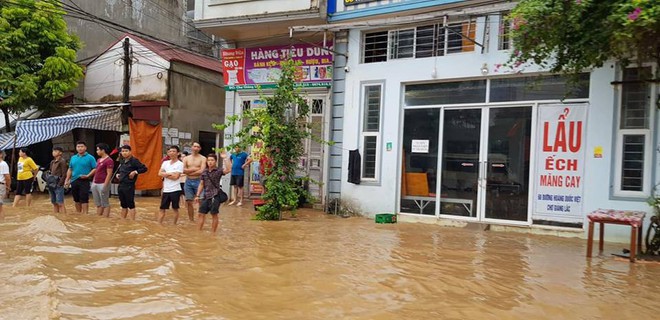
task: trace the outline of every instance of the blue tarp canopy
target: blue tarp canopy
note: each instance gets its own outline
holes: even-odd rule
[[[21,120],[17,122],[15,132],[7,133],[0,135],[0,150],[24,147],[54,138],[64,134],[76,128],[80,128],[121,132],[122,128],[121,113],[121,108],[106,108],[108,109],[94,110],[49,118],[30,120]]]

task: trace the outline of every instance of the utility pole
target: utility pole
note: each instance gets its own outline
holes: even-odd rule
[[[123,59],[124,65],[123,91],[123,102],[127,103],[130,99],[130,88],[131,68],[132,60],[130,56],[130,40],[128,37],[124,39],[123,45],[124,55]]]
[[[123,42],[123,47],[124,55],[122,59],[124,68],[123,85],[123,97],[122,102],[127,103],[130,101],[130,86],[131,74],[132,58],[130,54],[130,40],[127,36]],[[130,106],[122,106],[122,124],[128,124],[128,119],[131,112]]]

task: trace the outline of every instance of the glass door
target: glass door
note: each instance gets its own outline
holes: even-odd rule
[[[441,170],[440,203],[440,214],[445,215],[472,218],[478,219],[478,201],[480,193],[480,158],[482,142],[482,108],[476,109],[446,109],[444,113],[443,122]]]
[[[477,221],[494,220],[518,223],[528,221],[528,206],[530,163],[530,149],[532,117],[532,107],[485,107],[470,109],[444,109],[442,121],[442,146],[440,176],[439,214],[443,216],[461,217]]]
[[[530,149],[532,117],[532,107],[507,107],[505,108],[489,108],[488,113],[487,148],[487,158],[484,164],[485,170],[482,174],[485,183],[485,202],[484,215],[486,219],[528,222],[528,215],[530,160]]]

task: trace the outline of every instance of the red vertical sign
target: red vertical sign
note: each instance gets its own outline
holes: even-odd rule
[[[241,85],[245,84],[245,48],[240,48],[238,49],[230,49],[222,51],[223,70],[223,74],[224,82],[225,86],[230,86]]]

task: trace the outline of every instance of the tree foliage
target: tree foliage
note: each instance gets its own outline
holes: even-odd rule
[[[588,68],[599,67],[609,59],[615,59],[626,65],[632,62],[660,62],[660,2],[656,0],[521,0],[508,17],[512,22],[511,36],[514,48],[510,61],[515,66],[530,62],[549,68],[552,72],[576,75]]]
[[[81,47],[80,39],[68,33],[60,0],[0,0],[0,90],[11,94],[6,97],[1,105],[4,112],[19,113],[33,105],[41,109],[47,108],[75,87],[83,76],[83,69],[75,62],[77,50]]]
[[[297,64],[293,60],[289,60],[281,62],[281,75],[273,95],[267,96],[262,95],[261,99],[266,102],[266,108],[245,109],[242,114],[227,117],[227,124],[213,125],[217,130],[225,130],[228,126],[242,121],[243,126],[235,136],[240,141],[236,144],[228,147],[233,149],[237,144],[244,149],[261,141],[265,147],[263,151],[271,161],[272,169],[266,170],[265,181],[266,192],[262,198],[268,202],[260,207],[256,218],[260,220],[280,220],[282,210],[295,209],[298,205],[301,193],[301,179],[295,176],[299,160],[303,155],[304,151],[303,141],[307,138],[322,140],[311,135],[311,127],[307,120],[310,112],[310,107],[306,100],[300,93],[300,89],[296,82]]]

